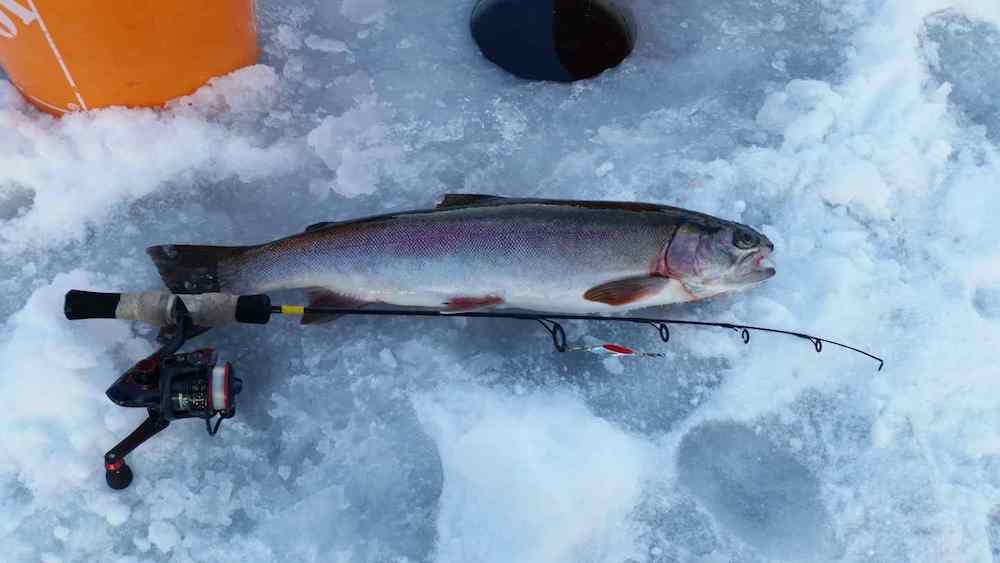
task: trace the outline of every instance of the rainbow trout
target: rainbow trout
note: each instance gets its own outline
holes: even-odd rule
[[[216,292],[244,294],[299,288],[307,289],[310,306],[359,307],[374,303],[432,308],[454,312],[503,307],[550,312],[589,313],[625,310],[701,299],[758,284],[776,274],[768,259],[774,245],[765,235],[745,225],[678,208],[642,203],[503,198],[489,195],[450,194],[435,209],[403,212],[309,226],[303,233],[259,245],[232,247],[185,245],[160,245],[147,249],[169,290],[183,294]],[[329,320],[329,316],[306,316],[303,323]]]

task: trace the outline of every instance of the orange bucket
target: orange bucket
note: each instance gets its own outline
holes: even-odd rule
[[[173,98],[191,93],[211,78],[254,63],[257,57],[256,24],[253,0],[4,0],[0,0],[0,65],[17,88],[40,109],[55,114],[111,106],[157,106]]]

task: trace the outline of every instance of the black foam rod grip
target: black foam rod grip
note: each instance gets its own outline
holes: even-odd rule
[[[121,293],[105,293],[75,290],[71,290],[65,295],[64,311],[66,318],[70,320],[91,319],[103,318],[108,319],[116,318],[116,310],[121,298]]]
[[[268,323],[272,312],[272,307],[270,297],[261,293],[257,295],[252,295],[240,296],[237,301],[235,317],[236,321],[241,323],[262,324]]]

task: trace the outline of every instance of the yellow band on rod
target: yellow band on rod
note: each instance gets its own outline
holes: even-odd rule
[[[304,306],[299,306],[281,305],[281,314],[290,315],[304,315]]]

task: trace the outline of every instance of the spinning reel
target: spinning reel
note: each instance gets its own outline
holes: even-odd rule
[[[106,394],[111,401],[122,407],[145,408],[149,416],[136,429],[104,455],[107,484],[116,491],[128,487],[134,476],[125,459],[133,450],[169,426],[172,421],[189,418],[204,419],[208,435],[214,436],[223,421],[236,415],[235,399],[242,389],[242,380],[235,376],[232,364],[221,362],[215,349],[205,348],[183,353],[179,351],[187,341],[207,331],[206,327],[195,324],[196,319],[212,325],[223,319],[257,323],[253,313],[265,310],[270,314],[270,300],[265,296],[249,296],[238,298],[215,296],[185,296],[185,300],[196,306],[193,313],[179,297],[162,294],[109,294],[73,290],[66,295],[65,312],[68,319],[117,318],[140,320],[163,325],[158,338],[161,348],[126,371],[107,389]],[[233,318],[225,319],[227,311],[240,313]],[[232,307],[217,307],[221,302],[230,303]]]

